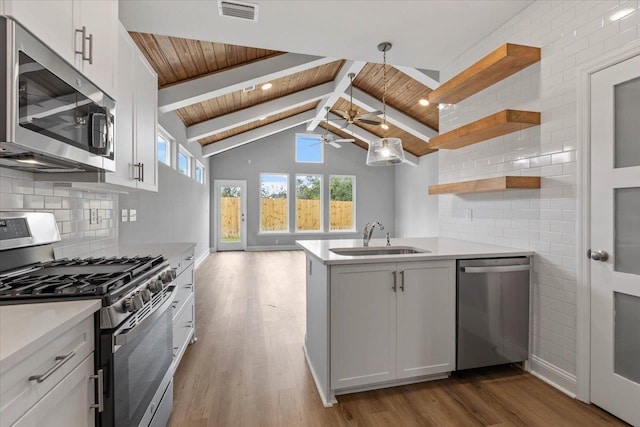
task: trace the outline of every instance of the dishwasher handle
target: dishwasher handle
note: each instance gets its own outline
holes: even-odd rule
[[[460,271],[464,273],[502,273],[507,272],[530,271],[530,264],[523,264],[521,265],[493,266],[469,267],[460,267]]]

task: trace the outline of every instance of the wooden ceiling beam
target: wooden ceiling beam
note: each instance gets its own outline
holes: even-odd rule
[[[160,111],[165,113],[171,111],[237,91],[253,85],[257,85],[333,62],[336,59],[291,53],[280,55],[191,80],[161,89],[158,94],[158,106]]]
[[[291,117],[230,137],[220,141],[203,146],[203,157],[209,157],[258,140],[281,132],[312,120],[315,116],[315,110],[310,110]]]
[[[326,97],[332,93],[334,89],[334,82],[329,82],[307,89],[247,108],[187,127],[187,137],[188,141],[194,141],[219,133],[259,120],[263,117],[275,115]]]
[[[409,133],[427,142],[433,137],[437,136],[438,132],[397,110],[387,105],[386,110],[388,122]],[[353,102],[360,107],[369,111],[377,110],[382,111],[384,106],[381,101],[354,87],[353,90]],[[349,94],[344,93],[340,96],[349,101]]]
[[[325,108],[327,107],[331,108],[345,91],[347,90],[351,82],[349,78],[349,74],[352,73],[356,75],[363,69],[366,64],[364,61],[355,61],[352,60],[345,62],[333,82],[334,86],[333,93],[319,103],[316,109],[316,117],[307,126],[307,131],[314,131],[318,124],[325,119],[326,112]]]
[[[410,67],[402,66],[394,66],[393,67],[415,80],[433,90],[437,89],[440,85],[439,81],[432,78],[418,69]]]
[[[343,119],[339,116],[330,112],[329,115],[329,125],[341,130],[343,132],[353,136],[363,141],[368,144],[375,140],[379,139],[380,137],[376,135],[371,133],[366,130],[355,125],[351,125],[345,128],[340,129],[340,125],[335,121]],[[415,166],[419,165],[419,157],[412,154],[405,150],[404,149],[405,159],[405,163]]]

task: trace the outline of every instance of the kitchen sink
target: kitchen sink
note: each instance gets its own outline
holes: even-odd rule
[[[328,249],[332,252],[338,255],[349,256],[369,256],[392,255],[401,255],[421,253],[429,253],[430,251],[407,246],[384,246],[380,247],[361,247],[339,248]]]

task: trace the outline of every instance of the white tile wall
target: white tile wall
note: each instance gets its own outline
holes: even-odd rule
[[[441,183],[504,175],[541,175],[542,189],[440,197],[439,210],[440,234],[444,236],[525,248],[535,249],[533,354],[571,374],[575,374],[576,350],[576,132],[577,66],[639,38],[640,14],[638,0],[616,1],[550,1],[538,0],[441,71],[441,81],[447,80],[505,42],[542,47],[542,61],[455,105],[446,106],[440,113],[440,131],[445,132],[506,108],[538,111],[542,112],[542,125],[460,149],[440,151],[439,176]],[[632,12],[621,19],[611,20],[615,13],[627,9]],[[464,209],[472,209],[473,221],[465,222]]]
[[[56,258],[67,257],[85,256],[88,252],[116,244],[118,237],[118,224],[116,212],[118,211],[118,195],[113,193],[81,191],[57,186],[50,182],[42,182],[34,181],[33,174],[8,169],[0,168],[0,211],[29,211],[52,212],[55,216],[62,241],[54,245]],[[90,209],[98,209],[99,222],[95,224],[90,224]]]

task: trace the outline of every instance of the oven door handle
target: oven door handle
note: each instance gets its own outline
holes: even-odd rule
[[[114,335],[114,341],[113,352],[115,353],[120,347],[132,342],[136,336],[150,324],[154,322],[163,315],[165,311],[171,307],[172,301],[171,297],[168,295],[164,302],[151,314],[131,329],[122,329],[126,332],[117,331]]]

